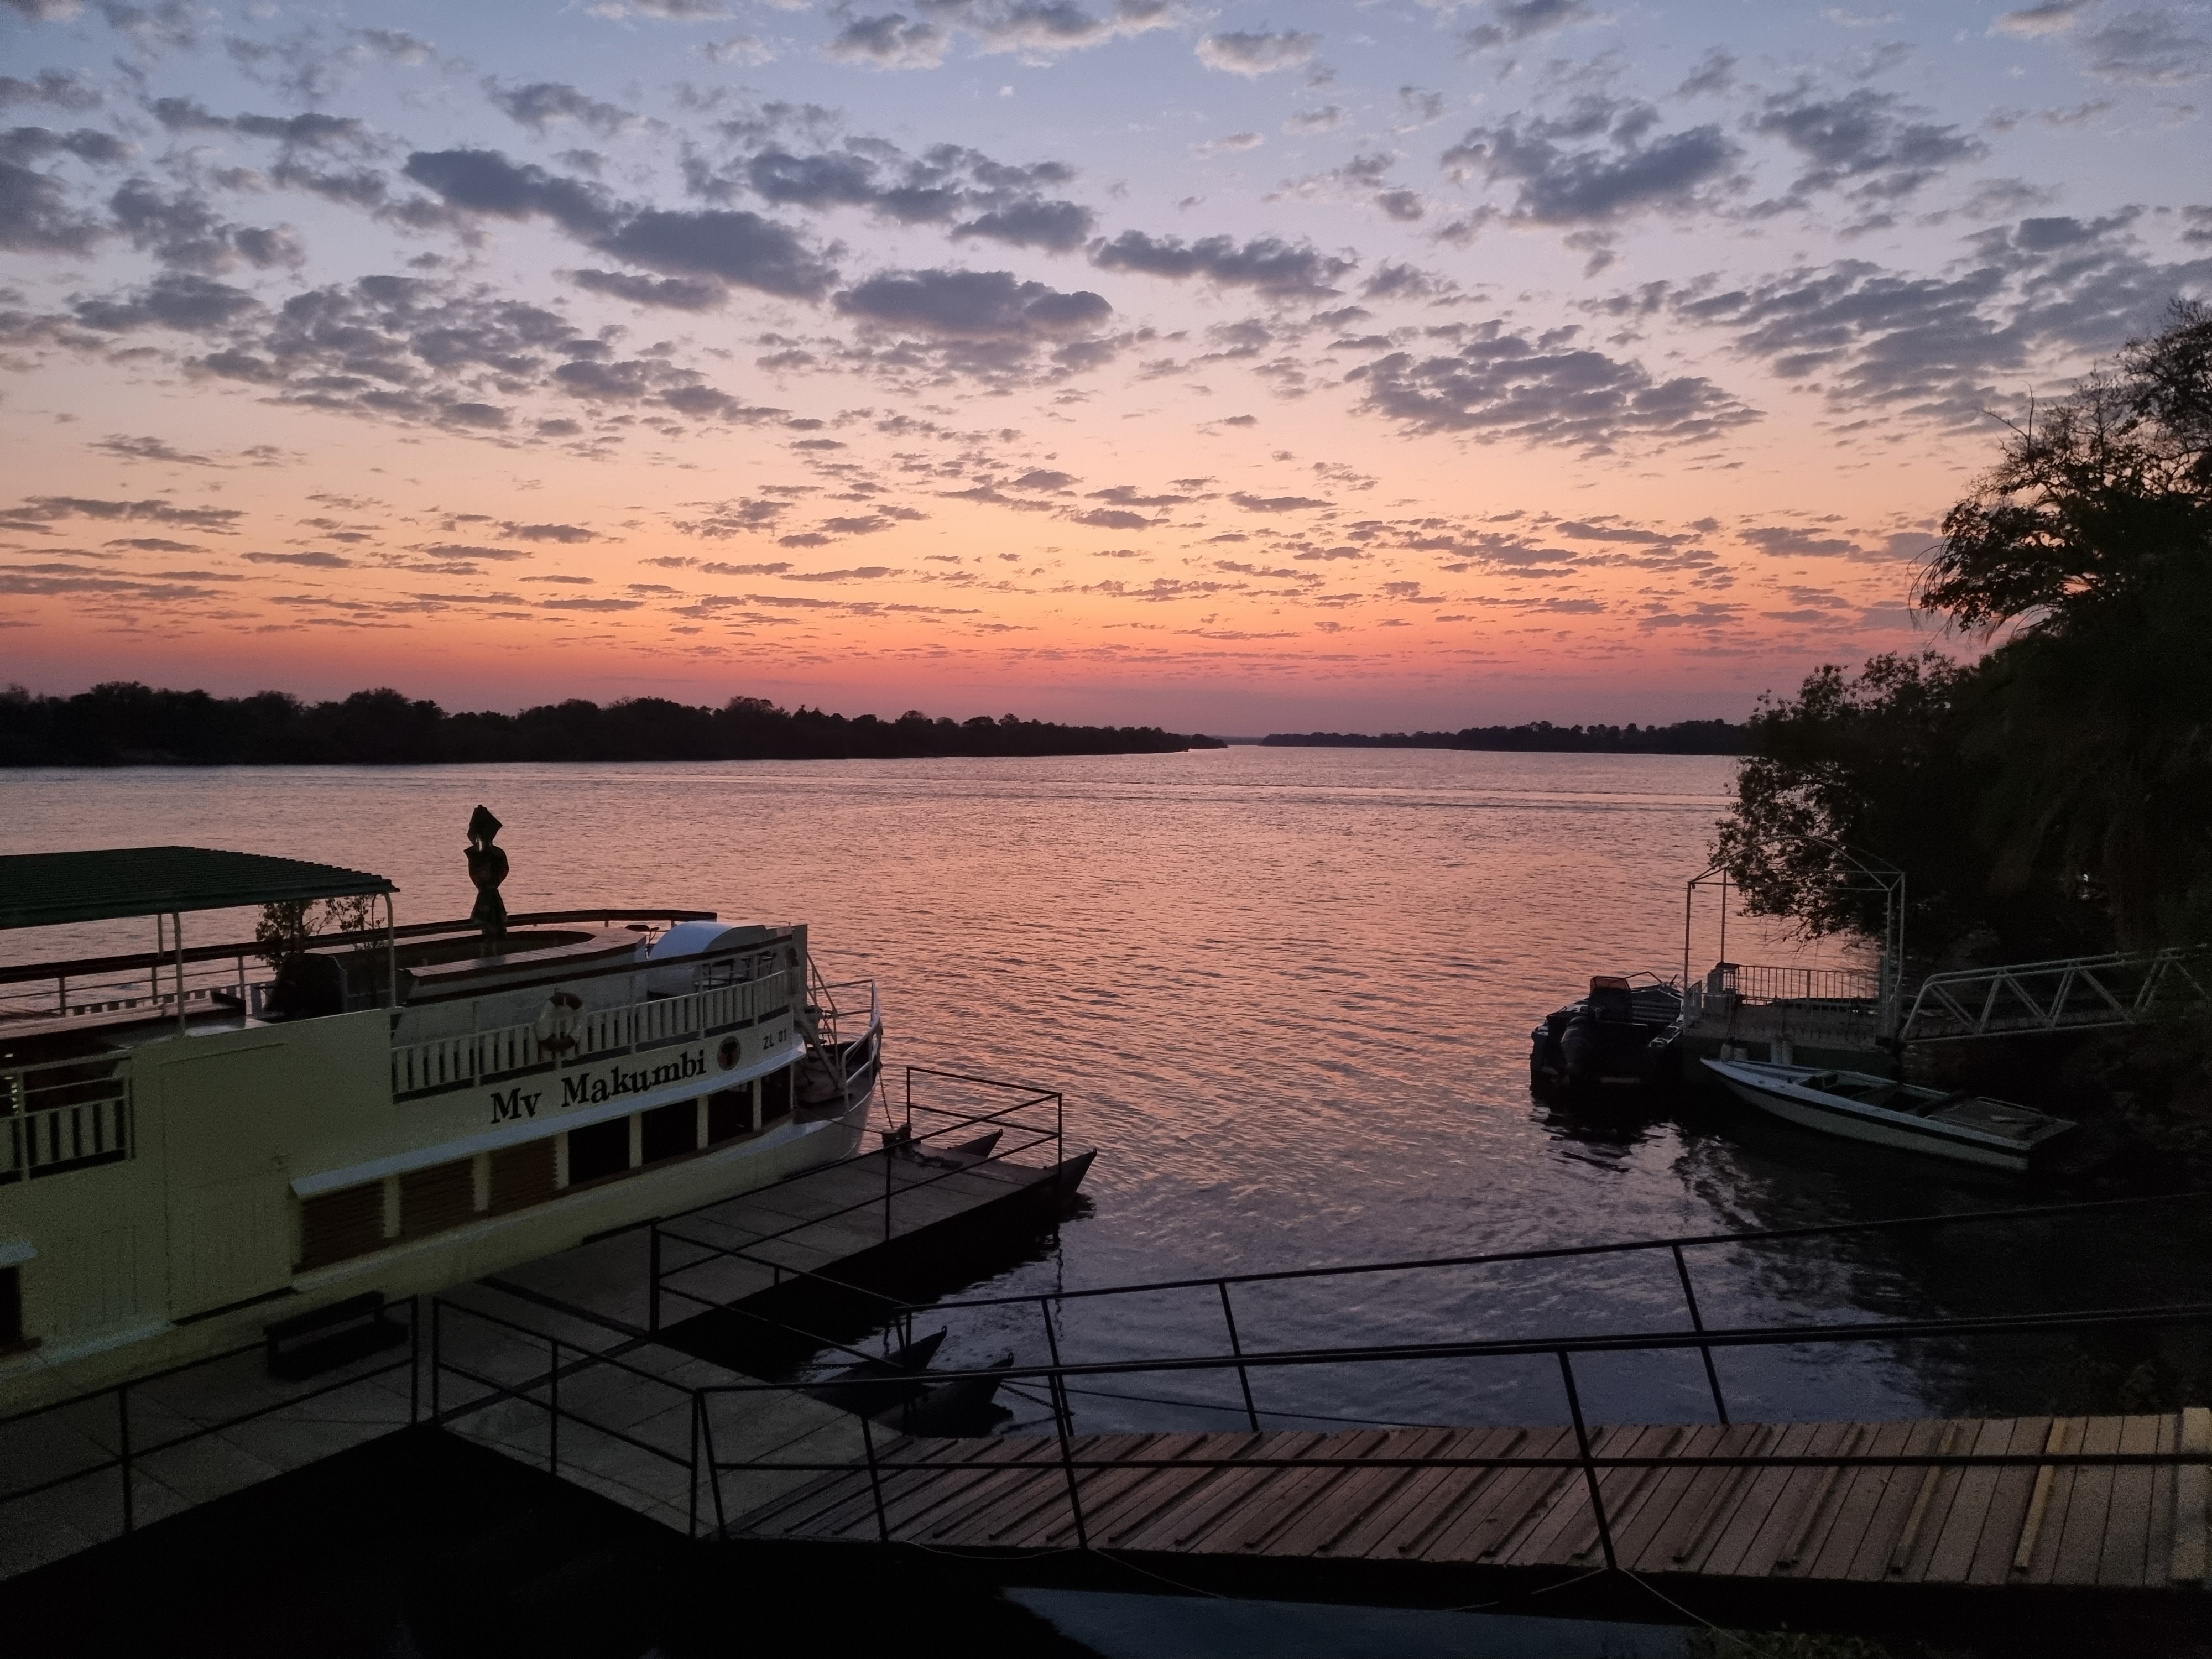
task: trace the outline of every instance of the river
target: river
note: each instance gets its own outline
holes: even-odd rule
[[[905,1063],[1029,1080],[1065,1091],[1070,1136],[1101,1148],[1081,1210],[1053,1239],[974,1288],[982,1292],[1927,1213],[2024,1201],[2017,1182],[1765,1123],[1717,1104],[1630,1103],[1597,1115],[1546,1106],[1527,1087],[1528,1029],[1598,972],[1681,969],[1684,880],[1701,869],[1735,766],[1723,758],[1239,748],[1160,756],[1033,760],[371,769],[53,770],[8,774],[0,851],[181,842],[308,857],[392,877],[403,922],[467,914],[463,829],[479,800],[505,820],[512,911],[598,905],[713,908],[728,920],[806,921],[826,969],[881,981],[894,1087]],[[1692,1252],[1705,1318],[1713,1325],[2171,1297],[2179,1258],[2149,1221]],[[1672,1261],[1660,1255],[1252,1294],[1238,1313],[1246,1345],[1671,1328],[1683,1318]],[[2099,1403],[2119,1360],[1995,1351],[1802,1348],[1723,1355],[1721,1374],[1739,1421]],[[1260,1404],[1282,1418],[1559,1421],[1557,1369],[1498,1360],[1475,1366],[1265,1376]],[[1186,1295],[1069,1309],[1062,1342],[1078,1357],[1219,1348],[1218,1303]],[[1696,1419],[1708,1407],[1704,1374],[1694,1357],[1587,1364],[1586,1401],[1599,1418]],[[945,1358],[1042,1353],[1033,1314],[959,1322]],[[1729,954],[1747,961],[1808,960],[1774,929],[1732,918]],[[40,954],[150,945],[125,923],[38,937]],[[1082,1403],[1086,1428],[1157,1422],[1168,1407],[1094,1396]],[[242,915],[193,920],[195,943],[250,933]],[[1159,1390],[1229,1407],[1233,1378]],[[1701,972],[1717,948],[1709,907],[1692,958]]]

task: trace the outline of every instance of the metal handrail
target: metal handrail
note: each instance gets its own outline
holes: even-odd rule
[[[896,1146],[920,1146],[936,1138],[996,1123],[1027,1133],[1032,1137],[998,1156],[1007,1157],[1050,1143],[1055,1165],[1065,1161],[1064,1096],[1057,1091],[911,1066],[905,1068],[905,1124],[881,1148],[799,1172],[769,1186],[774,1187],[878,1156],[884,1161],[884,1229],[886,1241],[891,1235]],[[751,1252],[827,1220],[873,1207],[879,1200],[872,1195],[732,1246],[679,1232],[671,1224],[729,1202],[720,1199],[672,1217],[650,1221],[648,1330],[660,1329],[663,1292],[708,1309],[728,1305],[667,1284],[669,1278],[714,1260],[734,1260],[771,1270],[777,1285],[787,1278],[817,1282],[841,1293],[864,1296],[899,1311],[905,1306],[884,1293],[852,1284],[831,1274],[760,1258]],[[917,1109],[912,1093],[916,1076],[933,1076],[993,1088],[1023,1091],[1030,1097],[991,1114],[963,1113],[924,1104]],[[1012,1115],[1049,1101],[1055,1108],[1055,1121],[1049,1132],[1036,1125],[1006,1122]],[[671,1267],[663,1267],[663,1240],[672,1240],[708,1254]],[[906,1184],[908,1192],[964,1174],[966,1166],[956,1166]],[[914,1133],[915,1110],[951,1121],[939,1128]]]
[[[269,1350],[266,1338],[46,1403],[0,1419],[0,1429],[113,1396],[117,1408],[118,1452],[70,1472],[27,1486],[0,1492],[0,1507],[115,1470],[121,1479],[122,1531],[128,1534],[136,1529],[133,1478],[136,1463],[175,1448],[405,1369],[410,1370],[409,1423],[420,1422],[420,1308],[418,1297],[410,1296],[405,1303],[408,1311],[408,1348],[406,1355],[246,1412],[234,1413],[149,1445],[133,1440],[130,1405],[131,1393],[191,1371]],[[383,1304],[379,1316],[402,1304]]]
[[[2212,1322],[2212,1302],[2158,1308],[2079,1310],[2064,1314],[1923,1321],[1872,1322],[1592,1338],[1421,1344],[1071,1364],[1060,1362],[1054,1340],[1052,1363],[930,1372],[933,1382],[1043,1380],[1048,1389],[1077,1549],[1090,1550],[1078,1471],[1190,1468],[1549,1468],[1582,1471],[1606,1567],[1619,1566],[1600,1475],[1613,1469],[1671,1468],[2178,1467],[2212,1465],[2212,1447],[2147,1452],[1960,1453],[1957,1452],[1721,1454],[1680,1457],[1608,1455],[1596,1451],[1571,1363],[1577,1353],[1655,1352],[1694,1346],[1767,1346],[1824,1342],[1910,1340],[2028,1331],[2053,1331]],[[1576,1446],[1573,1455],[1419,1455],[1352,1458],[1295,1455],[1087,1456],[1076,1448],[1066,1378],[1161,1371],[1245,1370],[1246,1367],[1397,1363],[1415,1359],[1524,1357],[1549,1353],[1557,1359]],[[975,1471],[974,1460],[878,1454],[864,1418],[864,1453],[880,1540],[892,1542],[883,1475],[938,1469]],[[854,1462],[760,1458],[708,1462],[708,1472],[719,1494],[720,1475],[742,1470],[852,1474]],[[708,1385],[702,1396],[790,1391],[792,1384],[761,1383]],[[917,1442],[904,1437],[889,1450],[904,1452]]]

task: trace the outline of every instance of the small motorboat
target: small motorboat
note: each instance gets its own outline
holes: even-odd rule
[[[1862,1073],[1742,1060],[1707,1059],[1703,1063],[1744,1103],[1803,1127],[2018,1173],[2027,1170],[2041,1148],[2076,1128],[2075,1122],[2024,1106],[1984,1097],[1966,1090],[1946,1091]]]
[[[1599,975],[1591,978],[1588,996],[1553,1012],[1531,1032],[1530,1082],[1533,1089],[1565,1088],[1578,1091],[1600,1087],[1632,1087],[1658,1080],[1655,1068],[1680,1018],[1681,997],[1674,985],[1661,981],[1638,985],[1626,976]]]

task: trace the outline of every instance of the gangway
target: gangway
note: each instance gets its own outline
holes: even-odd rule
[[[2044,1033],[2136,1026],[2191,1003],[2212,1000],[2212,950],[2202,946],[2141,953],[2101,955],[1968,969],[1930,975],[1923,981],[1901,1030],[1904,1042],[1950,1041],[2005,1034]]]

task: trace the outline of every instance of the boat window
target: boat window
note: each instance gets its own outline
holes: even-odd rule
[[[20,1267],[12,1266],[0,1270],[0,1353],[23,1346]]]
[[[620,1117],[568,1132],[568,1176],[572,1187],[629,1170],[629,1119]]]
[[[641,1162],[647,1164],[696,1150],[697,1115],[696,1101],[687,1099],[642,1113],[641,1124]]]
[[[787,1067],[761,1079],[761,1121],[763,1125],[789,1115],[793,1108],[791,1069]]]
[[[708,1141],[714,1146],[752,1132],[752,1085],[749,1083],[714,1093],[708,1098]]]

